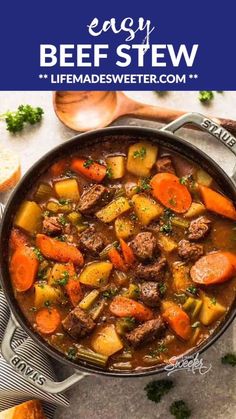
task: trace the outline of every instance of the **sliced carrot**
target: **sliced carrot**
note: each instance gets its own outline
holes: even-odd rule
[[[201,185],[199,185],[199,190],[201,194],[204,204],[208,210],[212,211],[216,213],[231,219],[236,220],[236,210],[233,203],[230,199],[215,191],[205,186]]]
[[[140,321],[145,321],[149,320],[153,318],[153,312],[142,304],[138,302],[128,298],[120,296],[116,296],[113,300],[109,307],[112,314],[118,317],[133,317]]]
[[[46,258],[52,259],[63,263],[70,262],[74,263],[75,265],[82,266],[84,262],[83,256],[79,249],[72,245],[60,241],[47,236],[43,234],[37,234],[36,239],[36,244],[42,253]]]
[[[10,264],[10,272],[11,276],[15,289],[19,292],[23,292],[29,290],[32,286],[34,282],[37,272],[39,266],[39,262],[33,250],[27,246],[17,247],[11,259]]]
[[[187,313],[183,310],[176,304],[170,301],[164,303],[164,311],[162,314],[163,318],[167,323],[170,327],[176,334],[178,336],[185,340],[188,340],[191,336],[192,332],[190,319]]]
[[[120,239],[120,244],[124,259],[125,263],[129,266],[130,266],[134,263],[135,259],[135,257],[133,251],[129,245],[122,239]]]
[[[110,260],[114,267],[115,268],[122,271],[126,271],[127,269],[124,261],[120,254],[115,247],[112,247],[108,252],[108,256]]]
[[[42,308],[36,315],[36,322],[38,331],[44,334],[50,334],[54,333],[59,326],[61,322],[61,319],[59,311],[55,308]]]
[[[192,267],[190,273],[192,280],[196,283],[206,285],[210,285],[224,282],[230,279],[236,272],[236,255],[230,252],[216,251],[218,252],[210,253],[200,258]]]
[[[191,205],[192,201],[191,195],[186,186],[180,183],[180,181],[178,177],[172,174],[168,173],[159,173],[154,176],[150,181],[150,185],[152,189],[152,195],[158,200],[166,207],[171,209],[177,213],[183,213],[187,211]]]
[[[64,159],[58,161],[51,166],[50,171],[53,177],[57,177],[61,175],[65,170],[67,165],[67,161]]]
[[[10,247],[13,251],[20,247],[24,246],[28,244],[28,239],[26,235],[18,229],[17,228],[13,228],[12,232],[11,230],[10,241]]]
[[[78,280],[76,272],[72,263],[67,265],[65,265],[65,271],[67,271],[69,275],[69,278],[67,283],[65,286],[66,291],[68,295],[73,306],[76,307],[83,297],[83,294],[79,280]]]
[[[93,161],[89,159],[85,160],[87,159],[74,158],[71,164],[71,169],[74,171],[79,173],[92,180],[96,182],[101,182],[104,178],[106,174],[106,167],[103,165]]]

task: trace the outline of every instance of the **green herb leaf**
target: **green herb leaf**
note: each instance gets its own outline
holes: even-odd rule
[[[236,366],[236,354],[232,353],[228,353],[222,357],[221,360],[222,364],[227,364],[232,366]]]
[[[170,407],[170,413],[177,419],[186,419],[190,417],[191,415],[191,411],[183,400],[179,400],[173,402]]]
[[[152,401],[159,403],[161,399],[164,395],[168,393],[173,386],[173,382],[171,380],[167,379],[162,379],[164,380],[158,380],[152,381],[146,385],[145,390],[147,394],[147,398]]]
[[[5,118],[5,121],[7,125],[7,130],[10,132],[15,133],[21,131],[24,127],[26,123],[33,124],[40,122],[42,118],[43,113],[44,113],[43,109],[39,107],[35,107],[35,108],[29,105],[20,105],[16,111],[11,112],[9,111],[2,115],[0,116]]]
[[[137,159],[138,158],[142,160],[145,158],[146,154],[146,148],[142,147],[140,148],[142,149],[134,151],[133,156],[134,159]]]
[[[208,103],[214,98],[214,94],[213,91],[199,91],[199,100],[204,103]]]
[[[77,349],[74,347],[69,347],[66,353],[67,358],[71,360],[75,360],[77,355]]]
[[[41,262],[45,259],[44,258],[40,250],[39,250],[36,246],[33,250],[36,256],[40,263]]]
[[[111,167],[107,167],[106,170],[106,176],[110,179],[114,178],[113,177],[112,167],[111,169]]]
[[[190,285],[190,286],[186,288],[186,291],[192,294],[193,295],[197,295],[198,291],[198,288],[193,285]]]
[[[65,226],[67,224],[67,220],[66,220],[65,216],[61,215],[58,219],[59,223],[63,226]]]
[[[89,168],[94,162],[94,160],[90,158],[86,160],[83,165],[85,168]]]

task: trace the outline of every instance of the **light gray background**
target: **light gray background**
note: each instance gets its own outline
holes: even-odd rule
[[[150,401],[145,397],[144,386],[153,378],[120,379],[89,376],[68,392],[71,402],[70,408],[58,408],[55,415],[55,419],[95,419],[124,419],[136,419],[171,418],[169,411],[169,406],[174,399],[186,399],[193,412],[192,419],[236,419],[236,368],[221,365],[220,358],[225,352],[236,350],[236,323],[234,323],[220,340],[203,355],[205,365],[212,365],[211,371],[203,376],[184,371],[180,371],[174,374],[175,388],[158,405]],[[45,112],[42,124],[27,128],[21,133],[13,136],[6,131],[4,123],[0,123],[0,145],[5,145],[11,148],[20,155],[23,173],[40,157],[46,152],[58,144],[65,141],[74,135],[74,131],[66,128],[57,120],[52,107],[52,96],[50,92],[0,92],[0,114],[7,110],[14,110],[18,105],[28,103],[35,106],[41,106]],[[170,92],[165,96],[160,98],[155,92],[126,92],[129,96],[146,103],[155,104],[182,109],[189,111],[199,111],[206,114],[236,119],[236,92],[225,92],[221,94],[216,93],[214,101],[208,106],[202,105],[198,100],[198,92]],[[179,133],[192,143],[198,146],[219,163],[229,175],[231,173],[235,162],[235,157],[226,149],[207,134],[195,132],[188,130],[181,130]],[[115,125],[123,124],[159,127],[158,123],[122,118]],[[54,365],[59,377],[67,376],[70,372],[64,366]],[[0,202],[6,202],[8,194],[0,195]]]

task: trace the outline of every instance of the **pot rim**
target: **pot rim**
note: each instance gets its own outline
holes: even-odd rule
[[[35,172],[36,168],[44,164],[46,160],[52,158],[50,164],[58,157],[54,156],[77,141],[83,140],[82,147],[86,146],[86,140],[94,140],[98,139],[102,142],[106,140],[106,137],[120,135],[129,137],[130,135],[144,137],[146,133],[154,142],[160,143],[163,138],[176,141],[176,148],[174,143],[170,146],[167,141],[164,147],[172,149],[178,153],[183,155],[191,160],[185,151],[185,149],[192,152],[200,157],[202,166],[202,161],[214,168],[214,169],[227,184],[236,197],[236,188],[233,182],[220,166],[209,156],[197,147],[184,139],[168,131],[148,127],[119,125],[95,130],[75,135],[46,153],[29,168],[15,188],[8,201],[5,208],[0,229],[0,243],[4,240],[3,235],[3,231],[5,224],[5,220],[9,212],[11,212],[11,207],[21,187],[28,178]],[[5,296],[12,312],[17,322],[22,328],[34,341],[39,346],[49,355],[60,362],[82,372],[101,375],[119,377],[138,377],[152,375],[165,372],[165,367],[170,364],[161,364],[147,368],[142,368],[131,371],[105,370],[100,369],[90,364],[74,362],[70,360],[63,354],[49,344],[29,326],[27,321],[16,302],[13,295],[9,295],[3,270],[3,258],[1,252],[0,257],[0,279]],[[178,356],[179,359],[185,356],[194,356],[202,353],[206,350],[218,340],[236,317],[236,306],[231,308],[227,314],[225,320],[215,331],[200,347],[196,347]],[[180,151],[177,146],[183,146],[184,150]]]

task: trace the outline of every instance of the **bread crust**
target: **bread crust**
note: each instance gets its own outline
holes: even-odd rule
[[[43,411],[42,406],[39,400],[30,400],[28,401],[23,403],[6,410],[0,412],[0,419],[46,419],[46,418]]]

